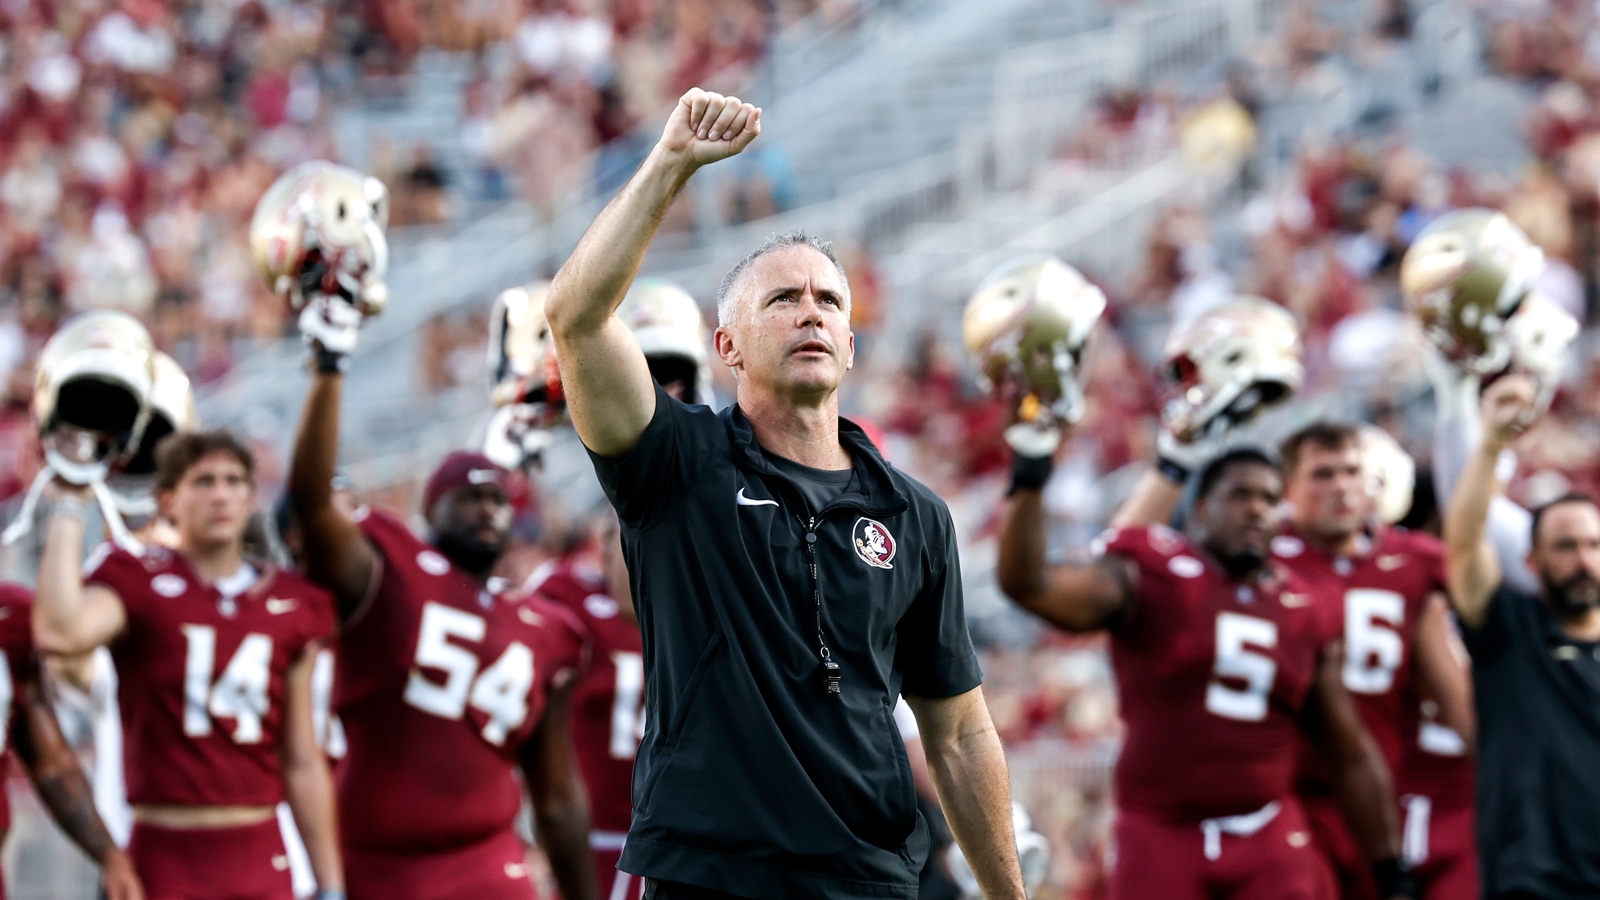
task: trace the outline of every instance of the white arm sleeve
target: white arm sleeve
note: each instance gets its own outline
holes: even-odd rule
[[[1448,374],[1433,372],[1437,412],[1433,458],[1433,473],[1437,502],[1441,516],[1445,513],[1470,454],[1483,438],[1478,407],[1479,377],[1453,371]],[[1496,494],[1491,501],[1485,533],[1497,553],[1506,582],[1520,590],[1538,593],[1538,579],[1525,563],[1531,540],[1531,513],[1502,494]],[[1507,480],[1516,468],[1514,458],[1507,454],[1496,468],[1501,479]]]

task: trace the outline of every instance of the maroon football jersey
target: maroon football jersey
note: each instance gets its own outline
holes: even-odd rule
[[[12,583],[0,583],[0,752],[10,749],[10,740],[17,717],[15,713],[28,671],[34,665],[31,620],[32,593],[26,587]],[[0,836],[9,830],[12,815],[6,791],[0,790]]]
[[[538,726],[550,688],[580,674],[587,654],[581,626],[566,610],[536,598],[508,596],[485,587],[460,570],[390,514],[362,510],[358,523],[382,561],[374,592],[345,625],[339,644],[334,704],[346,731],[347,755],[337,777],[344,844],[372,852],[399,853],[435,851],[475,843],[512,827],[523,794],[516,774],[519,751]]]
[[[575,690],[572,710],[574,743],[589,794],[592,826],[595,831],[625,833],[631,824],[631,782],[633,765],[644,727],[643,687],[644,673],[640,630],[620,614],[620,604],[610,595],[600,572],[564,562],[543,565],[529,580],[529,586],[541,596],[572,611],[586,627],[591,643],[591,662],[587,673]]]
[[[1133,594],[1126,612],[1112,630],[1112,660],[1127,737],[1116,768],[1116,789],[1120,806],[1181,823],[1253,812],[1291,792],[1301,731],[1297,719],[1313,684],[1317,665],[1330,636],[1318,613],[1312,587],[1273,563],[1247,581],[1234,580],[1177,532],[1165,526],[1126,528],[1108,534],[1105,553],[1131,561],[1136,572]]]
[[[1396,527],[1382,528],[1364,556],[1334,558],[1289,530],[1272,542],[1273,555],[1302,579],[1318,587],[1318,595],[1330,604],[1325,611],[1345,645],[1342,681],[1392,772],[1398,764],[1406,739],[1403,730],[1412,671],[1413,643],[1419,619],[1431,593],[1445,591],[1444,546],[1431,536]],[[1325,795],[1333,792],[1325,766],[1307,743],[1302,749],[1304,766],[1299,787],[1304,794]]]
[[[1422,714],[1421,703],[1408,703],[1405,725],[1406,741],[1395,775],[1396,792],[1402,799],[1409,795],[1427,796],[1437,809],[1469,808],[1473,806],[1475,791],[1475,764],[1461,735],[1455,731],[1428,719]]]
[[[154,546],[139,557],[107,544],[89,562],[86,583],[103,585],[118,594],[126,610],[126,628],[111,648],[118,677],[128,801],[133,804],[274,805],[282,798],[279,758],[287,671],[304,653],[332,636],[334,622],[330,595],[297,575],[268,567],[244,593],[230,599],[197,576],[181,554]]]

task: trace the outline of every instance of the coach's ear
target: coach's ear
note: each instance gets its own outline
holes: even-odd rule
[[[738,348],[732,331],[724,326],[719,326],[714,333],[713,338],[716,352],[723,365],[730,369],[734,370],[736,375],[738,370],[742,368],[742,353]]]

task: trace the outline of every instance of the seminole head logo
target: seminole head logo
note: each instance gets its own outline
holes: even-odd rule
[[[882,523],[864,517],[858,519],[853,528],[852,543],[859,557],[870,566],[885,569],[892,568],[891,562],[896,552],[897,545],[895,540],[888,530]]]

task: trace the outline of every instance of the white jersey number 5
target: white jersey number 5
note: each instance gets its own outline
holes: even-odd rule
[[[262,722],[269,710],[270,667],[273,653],[272,637],[253,632],[246,636],[214,684],[212,680],[216,662],[216,629],[210,626],[184,625],[180,627],[188,642],[185,668],[183,724],[185,735],[204,738],[213,732],[213,717],[234,719],[233,741],[238,744],[258,744],[263,738]]]
[[[534,682],[534,658],[531,650],[519,641],[510,644],[495,663],[478,672],[478,656],[450,639],[475,644],[484,640],[487,625],[481,616],[429,601],[424,607],[415,657],[404,694],[407,703],[427,713],[451,720],[462,718],[469,704],[488,718],[480,734],[493,746],[503,745],[508,735],[522,725],[528,716],[528,694]],[[439,684],[422,672],[424,668],[445,672],[445,681]]]
[[[1278,629],[1276,623],[1255,617],[1223,611],[1216,620],[1214,671],[1206,691],[1205,706],[1208,711],[1226,718],[1253,722],[1265,720],[1268,709],[1268,698],[1276,676],[1276,663],[1272,657],[1257,650],[1274,648],[1278,642]],[[1235,683],[1243,681],[1243,688],[1223,682],[1224,677]]]

